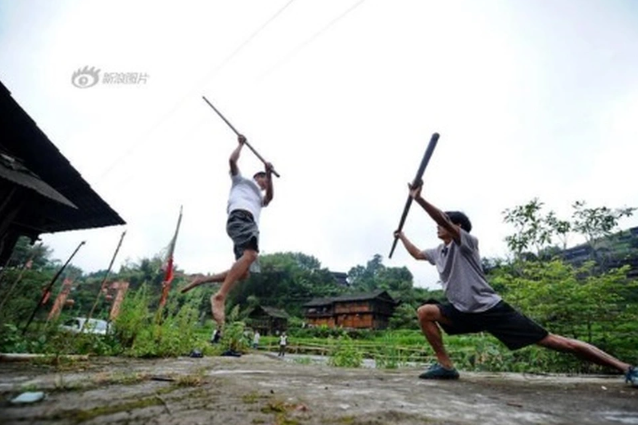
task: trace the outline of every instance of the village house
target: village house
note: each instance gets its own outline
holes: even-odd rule
[[[350,285],[347,273],[343,272],[331,272],[336,284],[340,286],[347,287],[351,286]]]
[[[287,330],[289,316],[285,311],[271,307],[257,306],[248,314],[248,318],[247,322],[250,327],[257,331],[262,335],[273,335]]]
[[[389,320],[398,304],[384,289],[368,293],[351,294],[328,298],[315,298],[303,305],[306,321],[311,326],[318,326],[325,325],[329,327],[339,327],[355,329],[384,329],[388,327]]]
[[[629,266],[630,268],[627,273],[627,277],[631,279],[638,277],[638,257],[636,254],[638,247],[638,227],[633,227],[613,235],[604,237],[597,241],[597,247],[595,251],[589,243],[581,244],[571,248],[563,250],[559,253],[559,257],[567,263],[577,267],[581,266],[586,262],[596,259],[599,268],[604,271]]]

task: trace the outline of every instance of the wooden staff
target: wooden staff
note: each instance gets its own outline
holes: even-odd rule
[[[100,298],[102,292],[105,284],[110,274],[113,264],[121,246],[126,232],[125,230],[122,234],[118,244],[112,258],[109,266],[100,286],[100,289],[90,312],[83,324],[80,330],[81,333],[84,328],[89,322],[92,316]]]
[[[412,184],[412,186],[416,186],[420,184],[422,177],[437,144],[439,137],[439,133],[433,133],[425,153]],[[401,231],[407,217],[409,209],[413,200],[411,196],[408,196],[400,221],[397,231]],[[391,258],[394,251],[396,247],[398,240],[395,236],[390,253],[388,258]]]
[[[79,250],[85,243],[85,241],[82,241],[71,255],[66,262],[58,271],[54,276],[43,293],[40,299],[28,321],[22,333],[24,335],[32,321],[45,298],[47,293],[50,292],[54,284],[60,275],[64,270]]]
[[[204,100],[219,116],[229,127],[237,136],[241,135],[235,128],[213,105],[205,96],[201,96]],[[266,165],[266,160],[252,147],[248,141],[245,141],[245,145]],[[273,167],[272,172],[275,176],[280,177]]]

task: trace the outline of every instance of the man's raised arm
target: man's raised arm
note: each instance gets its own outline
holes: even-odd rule
[[[246,138],[242,135],[238,135],[238,145],[232,153],[229,159],[229,163],[230,167],[231,175],[235,176],[239,173],[239,169],[237,163],[242,149],[246,140]]]
[[[272,200],[274,196],[274,191],[272,175],[273,170],[273,166],[271,163],[267,162],[265,165],[266,176],[267,180],[266,194],[265,194],[263,202],[263,206],[267,206]]]
[[[394,234],[395,237],[400,239],[411,256],[417,260],[426,260],[428,259],[424,253],[418,248],[406,237],[402,231],[395,231]]]
[[[440,226],[446,229],[452,237],[452,238],[456,243],[460,243],[460,231],[458,227],[452,223],[447,215],[442,211],[428,202],[421,196],[422,182],[416,186],[408,185],[410,189],[410,196],[420,205],[421,205],[431,218]]]

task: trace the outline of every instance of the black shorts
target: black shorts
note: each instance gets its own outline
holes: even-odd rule
[[[228,217],[226,228],[228,236],[232,239],[234,245],[233,249],[236,259],[239,259],[243,254],[246,249],[251,249],[259,252],[258,246],[259,234],[258,227],[253,218],[252,214],[247,211],[241,210],[233,210]]]
[[[516,310],[504,301],[500,301],[497,305],[486,311],[477,313],[468,313],[460,311],[450,304],[442,304],[435,300],[429,300],[425,304],[436,304],[443,316],[452,323],[448,324],[438,323],[448,335],[454,335],[483,332],[487,332],[497,338],[511,350],[516,350],[539,342],[549,334],[544,328]]]

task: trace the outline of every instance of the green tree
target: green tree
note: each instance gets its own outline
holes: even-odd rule
[[[1,272],[0,291],[0,323],[11,323],[16,325],[26,322],[40,300],[46,287],[51,281],[59,266],[51,258],[52,251],[48,246],[41,244],[31,245],[28,238],[20,237],[16,245],[11,260]],[[82,274],[81,270],[70,265],[52,288],[52,293],[47,304],[40,308],[35,320],[44,319],[59,288],[63,279],[67,276]]]
[[[515,232],[505,238],[508,247],[514,255],[516,259],[523,259],[525,253],[535,248],[537,257],[543,247],[551,243],[554,230],[551,225],[555,220],[555,215],[551,212],[546,218],[542,214],[542,209],[544,204],[535,198],[526,204],[507,209],[503,213],[505,222],[514,226]]]
[[[598,274],[591,273],[592,261],[581,267],[575,267],[558,260],[549,262],[524,262],[515,274],[508,268],[500,269],[491,276],[491,282],[507,288],[504,298],[552,332],[593,343],[604,349],[615,350],[614,344],[619,343],[627,323],[638,324],[637,306],[626,302],[621,294],[628,289],[634,291],[638,286],[638,281],[628,281],[626,275],[628,268],[617,269]],[[638,337],[633,339],[638,343]]]
[[[337,285],[335,279],[328,269],[321,267],[321,263],[314,257],[305,254],[292,252],[261,255],[259,260],[261,272],[252,274],[247,281],[239,283],[229,296],[228,309],[232,309],[236,305],[243,305],[242,310],[249,304],[255,305],[259,304],[283,309],[290,314],[298,316],[302,315],[302,304],[313,298],[338,295],[344,292],[345,288]]]
[[[386,267],[383,263],[383,257],[379,254],[375,254],[366,264],[365,266],[359,265],[351,268],[348,275],[352,287],[352,291],[359,292],[369,292],[381,289],[387,290],[395,294],[408,297],[413,285],[413,277],[410,271],[405,267]]]
[[[500,289],[506,299],[553,332],[579,339],[583,339],[619,356],[634,356],[638,337],[634,332],[628,333],[626,329],[634,329],[638,322],[638,305],[628,294],[635,293],[638,282],[627,278],[629,266],[613,268],[600,266],[603,259],[597,253],[600,248],[610,244],[610,236],[617,226],[620,219],[633,213],[633,208],[611,209],[606,207],[586,208],[583,201],[575,202],[572,221],[559,220],[552,211],[544,216],[541,210],[542,204],[536,199],[529,203],[506,211],[505,221],[515,226],[515,233],[505,238],[514,256],[514,261],[490,269],[489,280],[493,287]],[[565,249],[567,237],[572,231],[584,236],[596,261],[575,265],[567,264],[560,259],[561,250],[550,245],[555,236],[562,240]],[[536,248],[536,254],[528,255],[530,248]]]
[[[419,329],[419,325],[418,320],[416,313],[416,309],[414,305],[408,303],[404,303],[399,305],[395,310],[393,315],[390,319],[389,325],[390,329]]]
[[[18,240],[15,246],[9,262],[7,263],[6,267],[11,268],[18,268],[23,266],[31,259],[32,263],[31,268],[36,270],[51,266],[51,256],[52,250],[47,246],[40,243],[31,244],[30,239],[26,237],[22,236]]]
[[[585,237],[587,244],[590,246],[593,260],[603,264],[610,259],[600,254],[601,245],[605,239],[609,237],[616,229],[621,218],[632,216],[636,208],[619,208],[611,209],[605,206],[599,207],[587,208],[585,201],[578,201],[573,204],[573,229]]]

